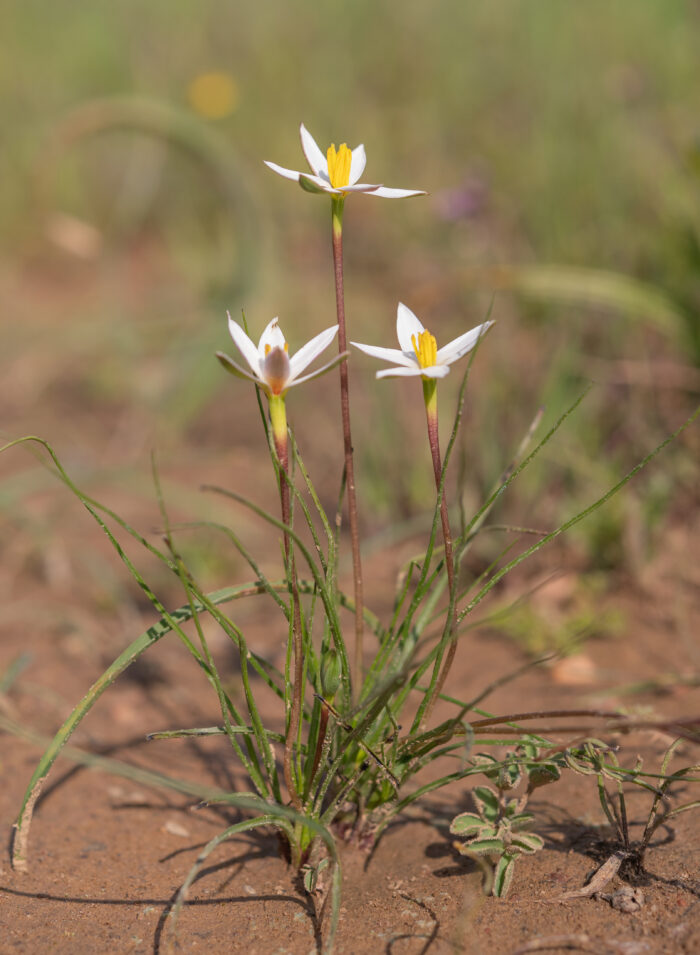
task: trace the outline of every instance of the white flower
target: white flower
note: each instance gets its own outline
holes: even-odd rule
[[[389,198],[401,198],[427,194],[423,191],[388,188],[381,185],[363,184],[358,181],[364,170],[366,162],[365,148],[362,144],[351,150],[344,142],[337,150],[334,144],[329,147],[325,156],[302,123],[300,129],[302,149],[312,171],[312,175],[282,167],[266,160],[266,165],[274,171],[285,178],[299,182],[307,191],[328,193],[333,195],[344,196],[352,192],[363,192],[371,195]]]
[[[489,320],[461,335],[440,349],[437,348],[436,340],[410,309],[400,302],[397,311],[397,335],[400,349],[387,348],[353,342],[352,344],[371,356],[393,362],[396,367],[388,368],[377,372],[376,378],[420,375],[424,378],[441,378],[449,374],[449,366],[472,350],[475,345],[493,323]]]
[[[347,353],[338,356],[331,362],[309,374],[299,377],[307,367],[333,340],[338,330],[337,325],[328,328],[313,338],[292,356],[288,356],[288,345],[280,328],[277,318],[272,319],[263,332],[257,347],[241,326],[228,315],[229,332],[236,345],[250,367],[250,371],[240,366],[224,353],[217,352],[217,357],[224,367],[233,374],[247,379],[262,387],[268,397],[283,395],[288,388],[316,377],[333,367],[346,357]]]

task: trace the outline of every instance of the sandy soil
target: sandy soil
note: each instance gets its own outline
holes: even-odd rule
[[[630,914],[614,910],[606,900],[556,901],[559,896],[580,886],[612,848],[593,782],[570,775],[533,802],[547,848],[519,864],[507,901],[482,897],[479,872],[452,848],[446,826],[453,815],[469,807],[469,785],[462,783],[426,800],[391,827],[370,857],[349,846],[343,848],[344,892],[337,951],[341,953],[405,953],[436,952],[513,953],[520,950],[546,950],[639,953],[690,953],[700,950],[700,814],[681,816],[673,827],[659,830],[638,880],[645,898],[641,910]],[[201,846],[236,814],[196,806],[196,801],[61,760],[55,767],[38,806],[31,835],[29,872],[13,873],[7,852],[0,864],[0,952],[113,953],[168,951],[167,917],[174,895]],[[625,614],[625,633],[616,639],[590,642],[564,665],[529,671],[510,688],[498,690],[487,703],[492,710],[588,705],[644,707],[656,717],[700,714],[696,623],[700,610],[698,520],[668,531],[659,555],[637,583],[623,585],[612,601]],[[179,924],[178,951],[303,954],[315,951],[322,933],[313,905],[283,861],[275,834],[256,832],[233,839],[216,850],[194,887]],[[144,742],[145,732],[183,725],[210,725],[216,722],[215,702],[185,653],[172,641],[165,641],[131,674],[125,674],[101,699],[72,740],[84,750],[204,783],[236,785],[227,747],[216,740]],[[109,613],[77,607],[66,597],[59,614],[39,581],[23,576],[2,624],[0,672],[24,652],[30,662],[1,700],[3,718],[43,735],[50,734],[119,647],[121,628]],[[464,697],[522,661],[511,643],[487,633],[470,637],[450,678],[450,688]],[[24,788],[42,749],[37,741],[6,733],[0,736],[0,820],[8,839]],[[622,759],[633,762],[637,751],[656,764],[669,740],[657,732],[622,740]],[[662,691],[625,696],[614,688],[679,673]],[[638,833],[648,800],[635,794],[629,802],[634,832]],[[271,637],[254,613],[252,622],[261,645]],[[697,746],[686,744],[681,752],[684,764],[698,759]],[[608,892],[624,883],[615,877]]]
[[[16,453],[2,458],[6,524],[0,542],[0,681],[18,664],[22,669],[0,695],[0,825],[7,846],[0,857],[0,953],[166,953],[168,916],[175,894],[203,844],[237,816],[214,808],[197,809],[195,800],[62,759],[55,765],[34,815],[27,874],[11,870],[8,847],[22,796],[42,749],[84,692],[125,645],[153,622],[154,615],[80,505]],[[598,953],[692,953],[700,951],[700,813],[683,815],[653,841],[640,879],[645,901],[639,912],[623,913],[602,900],[555,901],[581,884],[613,848],[593,781],[571,776],[544,791],[534,803],[545,850],[519,863],[507,901],[482,897],[480,873],[452,848],[446,824],[471,805],[466,781],[425,801],[390,828],[371,856],[343,846],[344,889],[337,950],[341,955],[461,952],[510,955],[520,950],[582,950]],[[258,424],[251,397],[210,402],[183,439],[149,401],[149,387],[158,387],[160,359],[153,361],[154,385],[139,336],[112,369],[120,322],[110,322],[114,348],[97,347],[91,317],[72,329],[75,292],[62,293],[64,277],[36,292],[31,269],[22,281],[0,277],[0,299],[17,319],[6,329],[11,368],[0,382],[3,427],[13,435],[36,433],[50,435],[68,466],[98,496],[147,532],[160,522],[146,474],[149,447],[165,447],[164,483],[176,516],[233,521],[256,553],[279,555],[279,545],[225,500],[191,506],[192,490],[203,482],[231,485],[275,507],[268,465],[260,463]],[[623,614],[624,625],[618,637],[588,642],[562,665],[530,670],[484,702],[494,712],[573,706],[623,706],[650,719],[700,714],[698,622],[700,618],[700,514],[679,504],[655,545],[656,557],[632,576],[621,575],[606,603]],[[243,785],[226,746],[218,739],[144,742],[149,731],[217,723],[216,701],[200,673],[177,642],[166,638],[104,694],[70,742],[81,750],[170,775],[231,788]],[[282,858],[275,834],[255,832],[219,846],[193,887],[179,924],[180,952],[308,955],[317,949],[325,927]],[[490,628],[466,636],[446,689],[466,699],[525,661],[517,647]],[[338,446],[331,446],[337,409],[321,382],[304,420],[305,443],[313,444],[310,458],[336,472]],[[280,657],[284,638],[272,631],[263,603],[254,603],[239,612],[249,642]],[[383,585],[394,577],[402,555],[397,545],[389,553],[373,552],[367,563],[368,604],[381,610]],[[565,551],[554,551],[543,566],[524,569],[499,596],[525,594],[558,567],[577,573]],[[144,276],[116,271],[93,304],[97,315],[104,301],[144,300]],[[670,740],[658,731],[622,739],[621,761],[633,763],[639,752],[655,767]],[[200,548],[198,568],[217,586],[248,579],[241,560],[211,564],[208,549]],[[648,798],[636,795],[629,800],[633,832],[639,834]],[[228,647],[211,639],[221,667],[235,680],[236,662]],[[562,599],[561,582],[536,593],[544,613]],[[178,606],[182,598],[156,571],[155,579],[168,606]],[[698,762],[698,745],[684,744],[678,761]],[[620,688],[645,682],[656,685],[631,695]],[[103,370],[120,387],[105,391]],[[74,337],[61,349],[64,326]],[[674,798],[693,799],[691,788]]]

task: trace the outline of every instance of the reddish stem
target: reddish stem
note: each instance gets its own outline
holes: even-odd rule
[[[340,386],[341,412],[344,442],[344,455],[353,569],[355,612],[355,644],[353,682],[355,698],[359,695],[362,682],[364,621],[363,616],[363,582],[360,549],[350,416],[348,362],[340,364]],[[347,351],[344,297],[342,228],[342,219],[344,198],[332,200],[332,232],[338,335],[339,353]]]

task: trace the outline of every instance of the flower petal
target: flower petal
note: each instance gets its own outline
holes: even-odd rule
[[[493,321],[488,321],[465,333],[446,345],[437,352],[437,361],[440,363],[450,364],[462,357],[472,350],[475,345],[493,323]]]
[[[290,358],[290,381],[292,381],[332,342],[338,330],[338,324],[326,329],[317,335],[308,342],[297,352]]]
[[[300,172],[288,169],[270,161],[264,161],[267,166],[281,176],[288,179],[298,181],[300,176]]]
[[[385,198],[404,198],[422,195],[427,195],[427,192],[420,190],[409,190],[386,187],[382,186],[368,194]]]
[[[367,354],[373,357],[399,364],[399,365],[412,368],[417,366],[417,361],[412,351],[410,357],[397,349],[383,347],[351,342],[351,344]]]
[[[377,379],[388,377],[419,376],[423,374],[424,370],[417,365],[410,368],[404,366],[402,367],[394,367],[380,370],[376,374]]]
[[[444,364],[435,364],[435,365],[422,368],[421,373],[428,378],[443,378],[448,374],[450,370],[448,365]]]
[[[356,148],[352,150],[352,154],[349,178],[349,183],[354,185],[358,181],[364,170],[366,163],[366,155],[364,145],[360,144]]]
[[[262,384],[259,378],[244,369],[235,362],[229,356],[222,352],[216,351],[216,357],[225,369],[234,375],[253,382],[257,385]]]
[[[302,122],[300,129],[301,142],[303,151],[309,165],[316,176],[321,176],[328,181],[328,166],[327,159],[324,155],[311,135]]]
[[[361,192],[372,193],[381,188],[380,184],[355,183],[347,186],[342,187],[342,189],[337,191],[348,192]]]
[[[286,341],[282,332],[279,326],[279,321],[276,316],[268,323],[261,336],[257,349],[260,362],[260,369],[262,375],[262,364],[269,350],[276,348],[284,349]]]
[[[350,353],[346,351],[334,357],[331,361],[310,373],[294,380],[290,379],[287,383],[288,388],[309,380],[316,378],[329,371],[338,365],[348,357]]]
[[[413,336],[417,337],[425,330],[423,325],[414,313],[406,306],[400,302],[397,309],[397,336],[402,352],[411,354],[415,354],[412,338]]]
[[[449,366],[445,365],[436,365],[423,368],[417,365],[413,368],[399,367],[381,370],[376,375],[377,378],[389,377],[412,376],[424,376],[428,378],[444,378],[449,372]]]
[[[231,318],[229,313],[228,320],[229,332],[239,350],[250,366],[255,376],[259,377],[261,369],[258,350],[254,344],[241,326]]]

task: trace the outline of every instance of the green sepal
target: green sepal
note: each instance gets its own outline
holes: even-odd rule
[[[303,190],[312,194],[327,194],[327,190],[321,188],[306,175],[302,173],[299,177],[299,184]]]
[[[245,380],[254,380],[252,375],[249,376],[240,371],[233,363],[231,359],[225,353],[217,351],[215,354],[223,368],[236,377]]]

